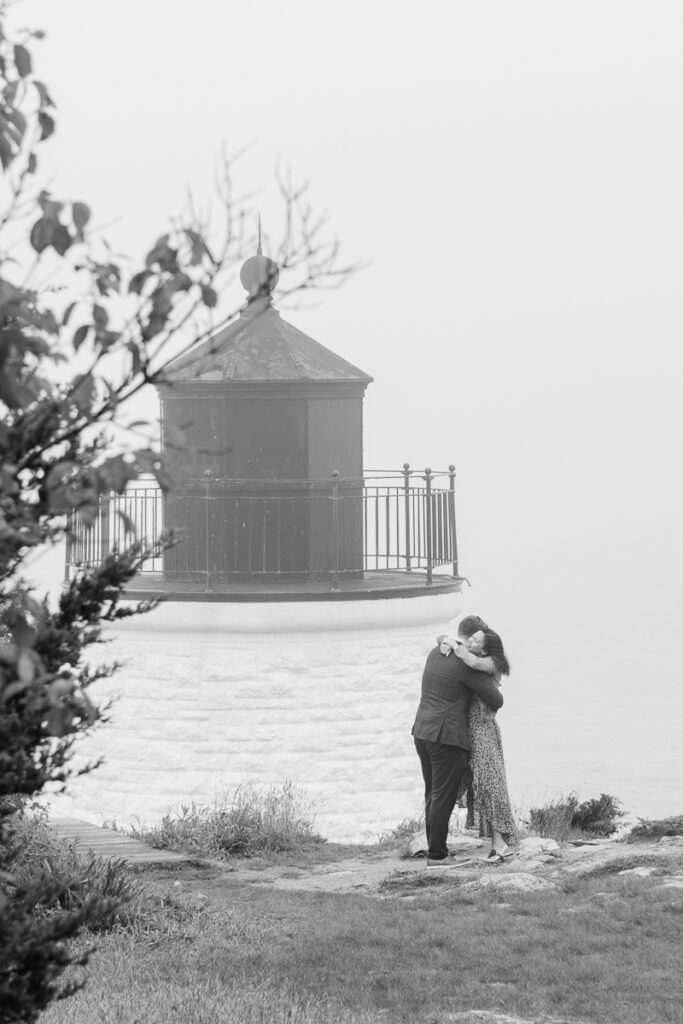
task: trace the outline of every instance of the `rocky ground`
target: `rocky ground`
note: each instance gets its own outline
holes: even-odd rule
[[[473,893],[492,888],[497,890],[534,891],[557,888],[563,878],[597,873],[603,870],[640,877],[656,875],[662,879],[660,885],[683,890],[683,836],[665,837],[657,841],[632,844],[606,839],[559,845],[555,840],[532,837],[521,840],[516,858],[502,865],[487,865],[488,844],[463,834],[452,841],[449,867],[428,867],[425,858],[418,855],[407,858],[396,851],[379,852],[373,857],[353,857],[304,869],[273,867],[261,870],[250,869],[246,864],[238,870],[241,878],[276,888],[391,895],[409,887],[417,875],[457,877],[462,891]]]
[[[199,901],[212,899],[229,881],[229,888],[250,884],[281,890],[361,894],[377,898],[409,898],[433,883],[441,886],[450,879],[465,893],[472,895],[485,891],[508,892],[533,892],[561,889],[570,878],[605,873],[625,875],[635,879],[656,876],[658,886],[679,892],[683,900],[683,835],[629,844],[617,838],[576,841],[560,845],[555,840],[532,837],[521,839],[516,857],[502,865],[487,865],[488,843],[461,833],[450,840],[452,856],[447,867],[429,867],[421,849],[422,837],[418,836],[400,848],[359,847],[357,853],[304,866],[288,863],[265,865],[255,859],[205,863],[200,866],[178,865],[175,870],[163,872],[166,884],[170,882]]]

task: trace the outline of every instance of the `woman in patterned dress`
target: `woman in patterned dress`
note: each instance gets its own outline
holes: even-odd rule
[[[514,855],[512,848],[517,842],[517,831],[508,793],[501,736],[495,712],[476,695],[471,701],[469,713],[469,728],[471,748],[471,767],[474,789],[474,805],[479,821],[480,836],[491,838],[491,849],[487,861],[500,864]],[[494,631],[487,627],[476,632],[462,643],[445,637],[443,642],[473,669],[491,674],[499,686],[502,675],[509,675],[510,668],[501,639]]]

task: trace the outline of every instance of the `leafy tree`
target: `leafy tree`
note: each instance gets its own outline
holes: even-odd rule
[[[121,260],[91,228],[91,208],[79,198],[57,198],[40,186],[39,163],[44,146],[56,130],[54,101],[46,85],[35,76],[32,48],[42,33],[8,34],[6,3],[0,2],[0,275],[0,1007],[3,1021],[33,1021],[49,1001],[75,990],[60,977],[73,956],[68,942],[85,926],[100,925],[113,908],[95,895],[67,908],[63,897],[69,881],[37,872],[29,881],[13,872],[19,845],[17,823],[25,804],[39,796],[48,784],[65,786],[75,739],[101,722],[104,714],[87,695],[93,681],[116,670],[114,665],[91,669],[83,658],[89,646],[100,641],[104,623],[149,610],[150,605],[121,606],[122,592],[145,558],[169,541],[162,537],[150,547],[134,539],[127,551],[114,551],[99,567],[78,572],[61,594],[56,609],[36,597],[25,577],[35,551],[65,539],[73,509],[86,524],[97,516],[100,496],[121,491],[142,473],[153,473],[163,490],[173,484],[154,445],[132,443],[141,424],[130,419],[129,402],[143,388],[163,380],[165,365],[180,337],[187,348],[204,340],[214,328],[221,275],[255,250],[245,230],[251,211],[232,197],[232,161],[225,160],[219,193],[220,224],[201,221],[191,205],[153,244],[139,268]],[[274,254],[288,283],[284,294],[341,283],[354,268],[339,265],[337,243],[321,241],[323,222],[314,215],[302,190],[278,178],[285,212],[283,239]]]

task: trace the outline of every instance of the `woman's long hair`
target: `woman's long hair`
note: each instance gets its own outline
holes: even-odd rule
[[[510,666],[500,636],[490,628],[484,629],[485,639],[485,653],[491,657],[499,673],[506,676],[510,674]]]

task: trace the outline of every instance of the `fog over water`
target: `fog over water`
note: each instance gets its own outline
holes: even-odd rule
[[[191,7],[155,0],[104,7],[83,1],[25,0],[13,18],[48,30],[36,61],[58,104],[59,131],[45,157],[55,192],[88,200],[115,247],[139,256],[181,206],[186,185],[205,195],[222,138],[231,150],[253,143],[241,166],[243,191],[258,184],[265,225],[276,222],[276,202],[266,186],[277,153],[311,184],[311,201],[328,211],[348,257],[370,262],[345,288],[282,314],[297,326],[374,377],[365,399],[364,440],[367,469],[456,465],[461,570],[473,583],[465,602],[501,631],[513,667],[500,716],[513,801],[525,805],[547,794],[575,790],[583,797],[612,792],[636,815],[683,813],[681,624],[683,613],[683,547],[681,283],[683,279],[683,65],[680,59],[683,7],[678,2],[508,2],[305,0],[222,6],[198,0]]]
[[[634,592],[617,600],[613,581],[588,580],[585,587],[566,588],[559,582],[549,584],[539,580],[535,586],[503,588],[486,606],[497,614],[494,624],[505,630],[513,672],[504,685],[505,705],[497,717],[502,730],[511,797],[518,806],[528,807],[574,789],[583,800],[605,792],[619,797],[629,814],[645,817],[679,813],[683,803],[680,760],[680,731],[683,718],[683,691],[675,647],[679,629],[680,589],[655,586],[656,593]]]

